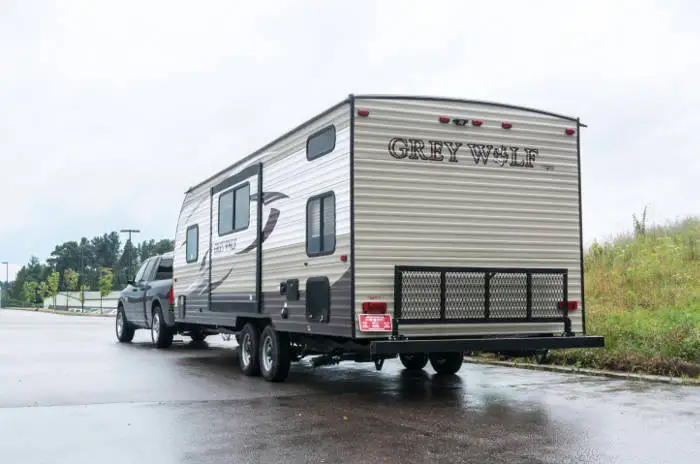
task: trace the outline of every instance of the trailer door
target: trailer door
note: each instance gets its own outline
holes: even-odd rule
[[[211,225],[209,270],[210,274],[210,297],[209,312],[224,316],[226,313],[259,312],[260,278],[260,268],[261,213],[260,190],[262,183],[262,164],[257,164],[244,169],[225,179],[211,189]]]

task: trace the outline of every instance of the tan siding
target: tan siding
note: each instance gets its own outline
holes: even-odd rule
[[[493,105],[417,100],[357,100],[356,107],[370,110],[370,117],[356,117],[354,153],[356,312],[361,312],[361,303],[371,297],[387,299],[393,312],[393,265],[420,265],[490,267],[567,268],[569,272],[569,300],[580,300],[581,294],[578,177],[576,137],[563,134],[567,127],[576,128],[576,123],[560,118]],[[402,333],[408,335],[431,335],[560,331],[562,324],[490,324],[403,326]],[[425,141],[424,155],[430,155],[430,140],[463,143],[457,152],[457,162],[451,162],[448,148],[442,148],[443,161],[404,158],[396,159],[389,154],[388,145],[393,137]],[[524,147],[539,149],[532,168],[510,166],[511,157],[504,167],[493,162],[493,151],[486,165],[476,162],[467,144],[519,146],[517,162],[525,157]],[[437,118],[444,116],[484,120],[481,127],[440,124]],[[571,314],[575,331],[581,331],[581,310]],[[511,130],[501,128],[502,121],[513,123]]]

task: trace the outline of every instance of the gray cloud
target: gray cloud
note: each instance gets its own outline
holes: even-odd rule
[[[699,8],[692,2],[500,2],[496,5],[488,2],[265,2],[40,2],[18,1],[0,6],[0,106],[0,195],[4,208],[0,225],[0,258],[22,263],[33,253],[44,259],[56,242],[129,226],[140,227],[144,238],[172,236],[184,190],[352,92],[430,94],[499,101],[537,107],[581,117],[589,126],[582,134],[583,151],[584,233],[587,241],[629,229],[632,214],[650,204],[652,219],[659,221],[700,210],[693,186],[700,171],[700,158],[696,155],[699,93],[695,78],[700,68],[700,33],[690,19]]]

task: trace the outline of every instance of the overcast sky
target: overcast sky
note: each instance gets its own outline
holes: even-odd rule
[[[540,108],[581,118],[589,127],[582,132],[584,235],[587,243],[631,228],[632,216],[648,205],[651,219],[658,222],[700,212],[697,184],[700,178],[700,52],[700,8],[695,1],[488,2],[484,1],[277,1],[59,1],[1,0],[0,11],[0,259],[21,265],[34,254],[44,261],[56,243],[127,227],[142,229],[139,239],[172,237],[184,190],[352,93],[424,94],[497,101]]]

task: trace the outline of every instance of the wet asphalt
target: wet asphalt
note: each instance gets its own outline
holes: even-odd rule
[[[237,368],[236,342],[210,336],[205,344],[194,345],[183,339],[166,352],[151,348],[147,331],[138,331],[133,344],[121,345],[115,341],[112,318],[92,318],[0,310],[0,463],[171,463],[636,463],[697,463],[700,458],[700,388],[465,364],[459,375],[438,379],[430,368],[412,375],[402,370],[398,360],[387,361],[380,373],[370,364],[347,363],[313,369],[305,362],[294,365],[287,381],[279,385],[243,376]]]

